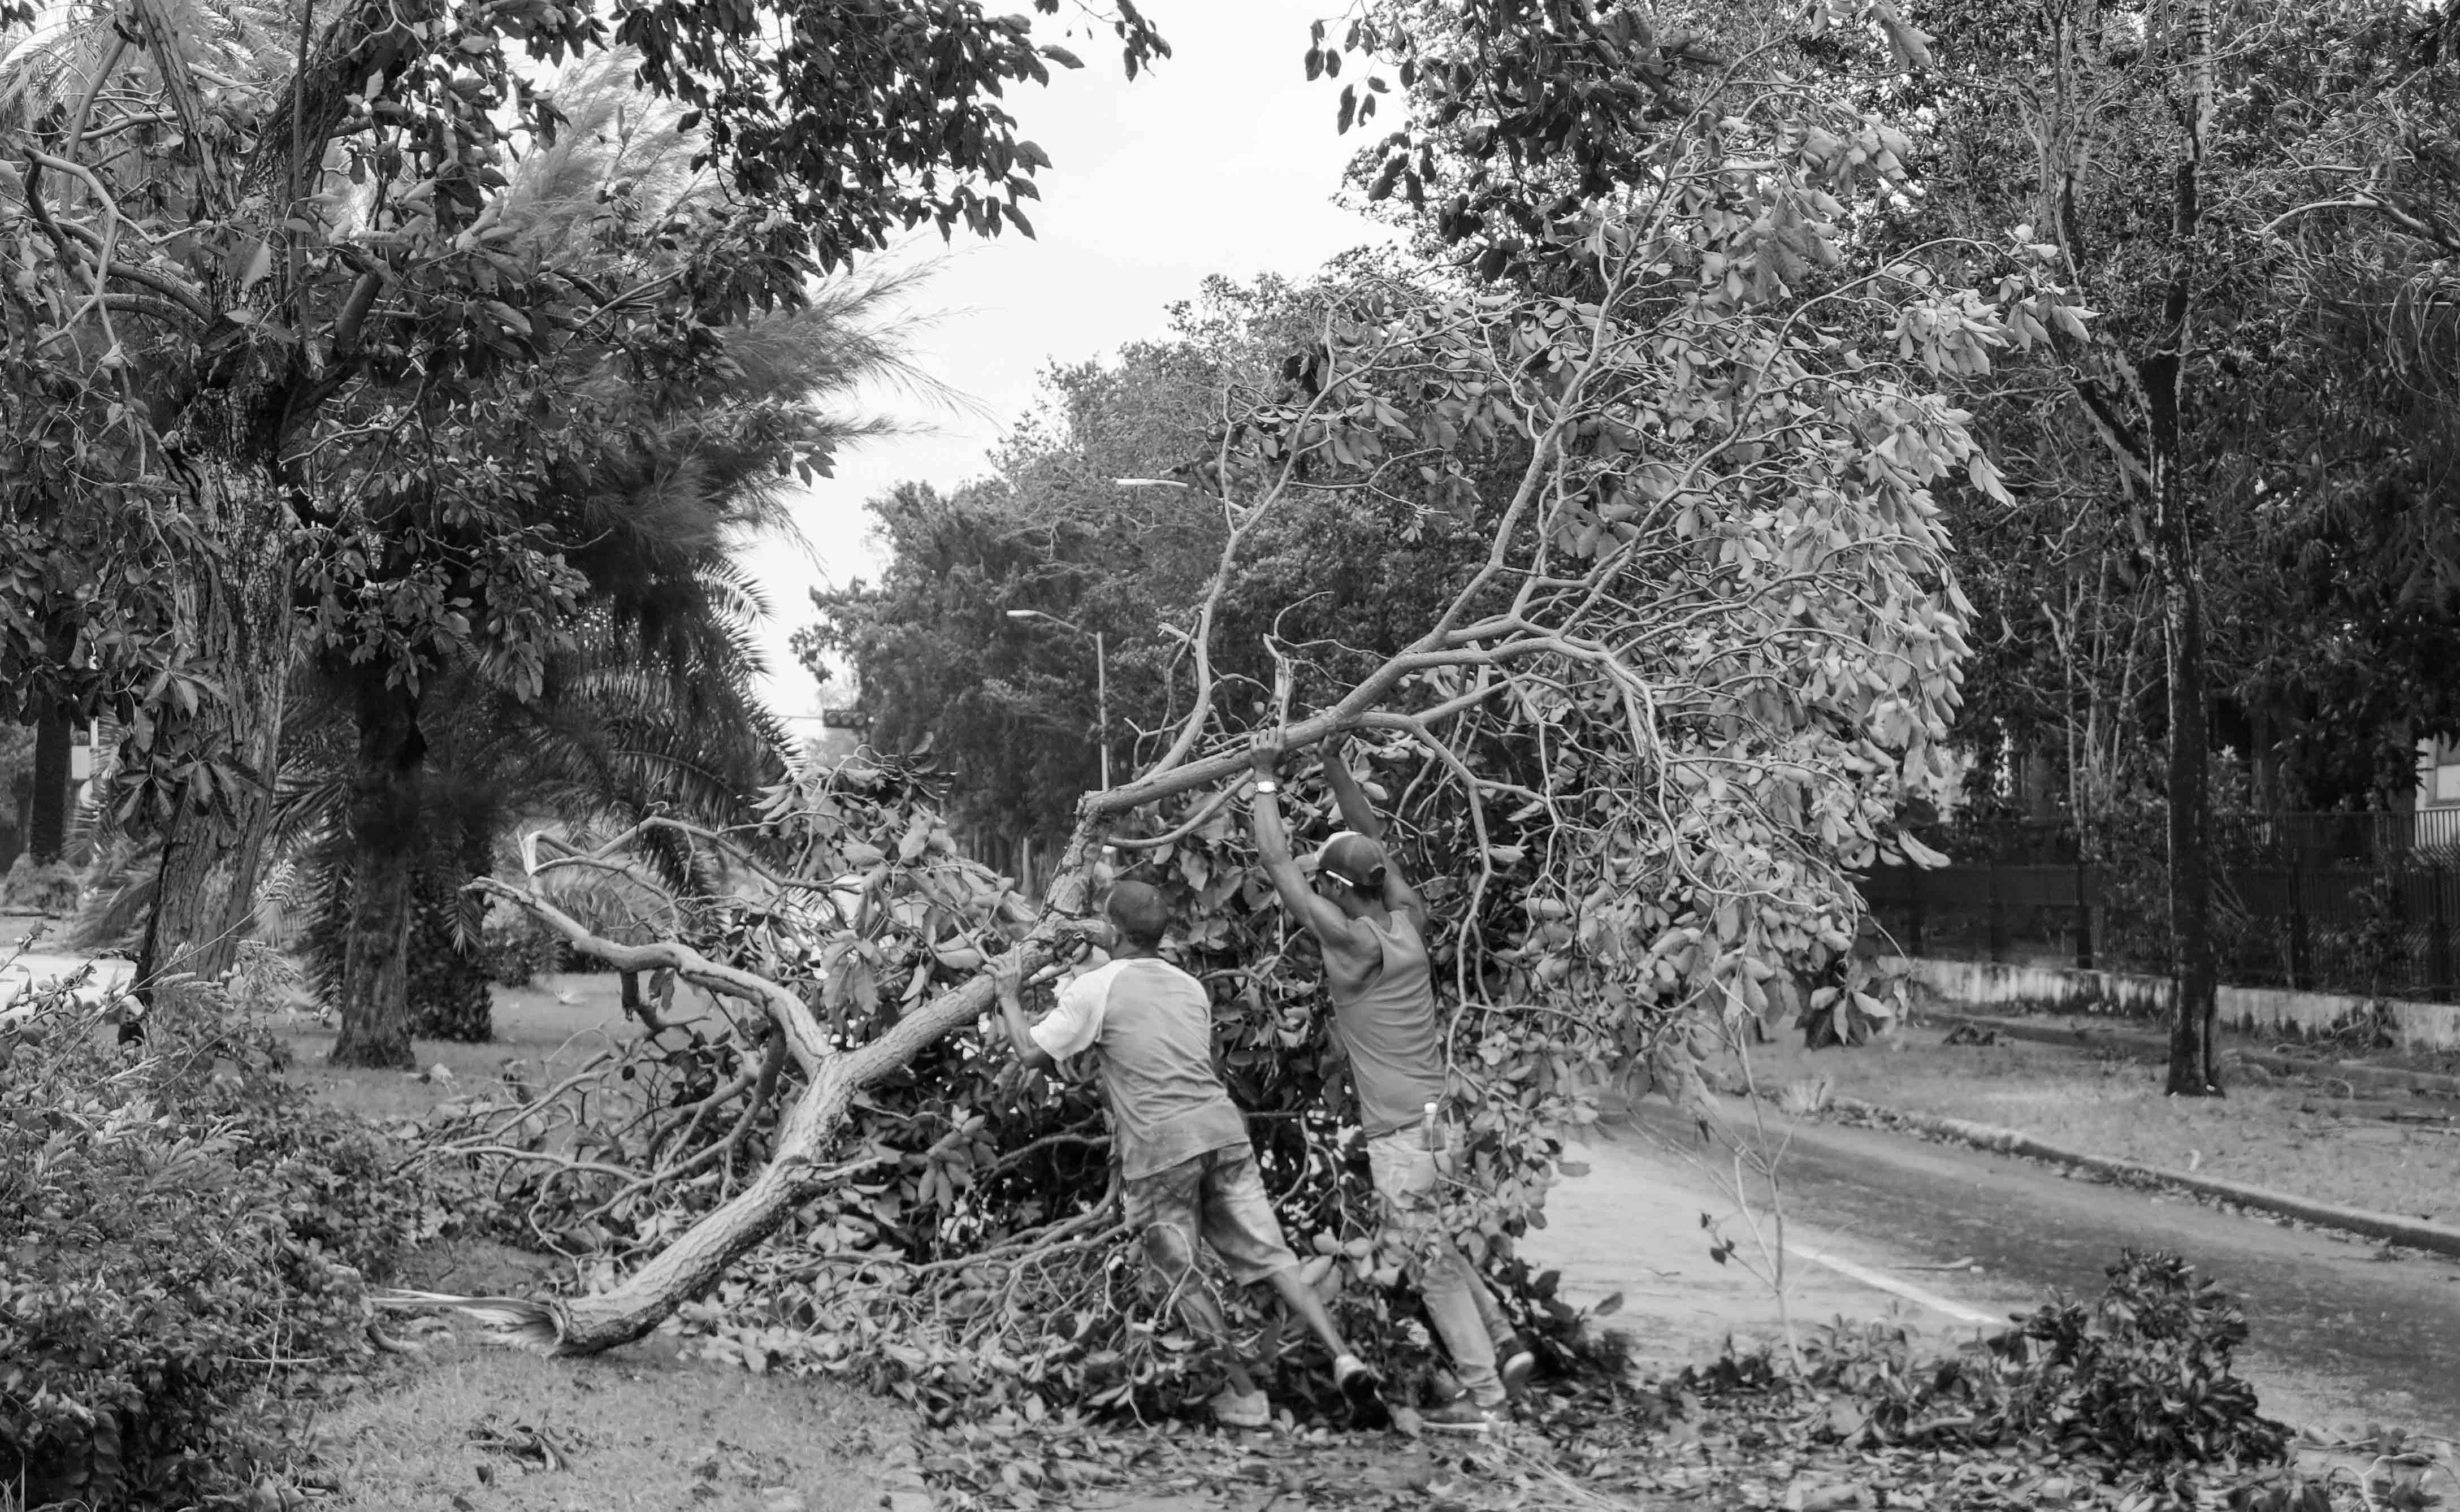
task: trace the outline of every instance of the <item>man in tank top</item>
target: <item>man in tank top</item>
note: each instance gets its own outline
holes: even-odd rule
[[[1212,1062],[1212,1000],[1202,983],[1159,957],[1169,914],[1162,894],[1148,884],[1124,881],[1112,887],[1104,911],[1116,935],[1110,960],[1061,987],[1052,1012],[1029,1026],[1022,1008],[1017,952],[996,958],[991,969],[1003,1018],[1027,1067],[1048,1071],[1058,1061],[1091,1050],[1097,1054],[1120,1173],[1123,1216],[1141,1234],[1149,1269],[1194,1326],[1228,1342],[1228,1323],[1194,1268],[1198,1240],[1211,1246],[1234,1280],[1242,1285],[1267,1283],[1314,1332],[1333,1357],[1335,1381],[1357,1409],[1373,1414],[1378,1377],[1348,1349],[1313,1288],[1303,1281],[1261,1180],[1243,1117],[1231,1099]],[[1261,1429],[1271,1422],[1269,1404],[1243,1361],[1231,1355],[1226,1389],[1210,1402],[1213,1414],[1225,1426]]]
[[[1444,1041],[1425,940],[1427,905],[1381,844],[1382,823],[1346,765],[1341,736],[1327,742],[1322,764],[1347,829],[1332,838],[1313,856],[1313,882],[1293,855],[1277,799],[1283,747],[1278,736],[1259,735],[1253,748],[1255,796],[1251,811],[1256,846],[1280,897],[1322,945],[1335,1035],[1348,1057],[1376,1189],[1393,1209],[1421,1218],[1434,1203],[1439,1180],[1452,1174],[1455,1134],[1441,1114],[1448,1083]],[[1453,1359],[1463,1395],[1424,1414],[1428,1427],[1479,1432],[1498,1420],[1534,1366],[1534,1355],[1516,1339],[1474,1268],[1439,1232],[1417,1279],[1429,1314]]]

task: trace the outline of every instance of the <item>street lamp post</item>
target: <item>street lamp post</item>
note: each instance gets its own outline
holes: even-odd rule
[[[1106,654],[1102,632],[1087,630],[1072,623],[1043,611],[1020,608],[1006,611],[1008,619],[1042,619],[1092,641],[1096,659],[1097,686],[1097,744],[1101,785],[1107,791],[1112,785],[1111,755],[1108,738]]]

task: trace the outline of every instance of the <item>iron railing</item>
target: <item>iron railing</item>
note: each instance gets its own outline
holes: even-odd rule
[[[2213,831],[2215,943],[2222,981],[2235,985],[2334,991],[2374,997],[2451,1001],[2460,988],[2453,936],[2460,931],[2460,807],[2406,814],[2297,814],[2223,818]],[[2169,969],[2166,859],[2157,834],[2080,831],[2070,826],[2024,822],[1965,826],[1928,836],[1954,862],[1944,868],[1875,867],[1861,885],[1877,925],[1909,953],[2161,973]]]

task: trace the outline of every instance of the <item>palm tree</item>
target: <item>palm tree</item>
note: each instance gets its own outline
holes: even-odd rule
[[[879,375],[910,377],[880,326],[901,280],[841,281],[798,310],[753,318],[710,333],[705,360],[683,372],[649,369],[611,346],[574,344],[562,351],[550,376],[557,404],[587,417],[536,469],[514,512],[585,583],[562,649],[536,669],[474,644],[426,650],[405,666],[339,644],[322,655],[317,681],[351,712],[347,811],[335,818],[330,768],[323,849],[333,891],[317,945],[343,1024],[333,1059],[357,1065],[411,1065],[411,973],[423,970],[421,1012],[431,1027],[482,1033],[483,986],[466,948],[477,934],[458,891],[486,862],[502,820],[540,807],[570,817],[668,808],[732,822],[759,786],[782,775],[782,735],[753,691],[763,672],[750,632],[764,609],[733,558],[748,541],[791,535],[786,497],[794,467],[877,429],[827,405]],[[616,59],[577,72],[559,93],[571,126],[517,171],[501,223],[516,229],[515,252],[623,261],[626,282],[676,259],[635,231],[718,189],[689,166],[693,144],[670,110],[647,109]],[[414,528],[435,539],[437,512],[409,510],[375,523],[370,561],[381,561],[386,529]],[[539,439],[515,436],[477,454],[492,462]]]
[[[336,650],[323,657],[318,680],[351,711],[350,913],[333,989],[344,1025],[334,1056],[344,1064],[409,1064],[409,922],[419,910],[418,856],[437,874],[425,887],[429,912],[480,863],[497,821],[553,793],[562,812],[592,804],[639,811],[661,804],[731,822],[759,785],[782,774],[782,736],[753,691],[763,671],[750,636],[762,608],[732,557],[747,539],[776,535],[784,524],[785,461],[866,430],[834,417],[814,395],[844,390],[881,363],[862,322],[887,289],[871,285],[795,313],[759,319],[727,332],[715,376],[697,386],[628,387],[596,373],[597,415],[620,417],[602,446],[559,467],[524,511],[567,545],[562,560],[588,582],[567,645],[526,688],[520,671],[480,655],[442,659],[416,682]],[[456,792],[459,822],[440,821],[435,797]]]
[[[686,369],[652,369],[607,343],[567,342],[548,367],[493,394],[431,402],[412,375],[366,379],[350,396],[368,434],[300,460],[302,497],[324,512],[337,542],[319,615],[410,587],[458,597],[478,634],[389,647],[330,629],[298,674],[308,696],[288,701],[305,722],[285,732],[286,836],[334,884],[317,913],[341,921],[323,931],[344,1022],[335,1058],[356,1064],[409,1065],[410,921],[458,916],[441,904],[485,861],[499,820],[536,801],[562,811],[662,803],[720,815],[776,766],[776,730],[757,706],[745,618],[757,607],[731,557],[747,540],[785,530],[787,468],[876,429],[824,406],[878,375],[912,377],[879,327],[901,283],[844,280],[795,313],[710,324],[704,360]],[[690,166],[694,144],[674,117],[630,90],[626,59],[602,57],[567,75],[557,92],[570,122],[556,143],[517,164],[498,224],[515,233],[506,252],[624,287],[684,266],[679,249],[645,229],[722,188]],[[533,568],[572,573],[583,586],[527,662],[487,639],[485,622],[501,605],[476,565],[492,531],[519,536]],[[457,428],[455,448],[404,463],[401,434]],[[471,568],[440,586],[411,577],[435,562],[439,539]],[[439,992],[473,1006],[470,976],[456,968]]]
[[[409,914],[402,977],[406,1033],[474,1041],[491,1037],[490,996],[477,949],[480,918],[464,885],[491,869],[507,821],[551,819],[578,828],[669,812],[721,824],[748,819],[751,794],[782,775],[783,732],[760,705],[753,687],[762,671],[745,634],[751,624],[738,586],[721,582],[710,604],[710,635],[658,650],[602,608],[593,608],[573,646],[551,664],[538,697],[519,699],[466,667],[449,670],[419,706],[425,747],[413,793],[419,841],[374,862],[388,868],[378,886],[406,886]],[[351,823],[357,724],[348,705],[330,702],[294,713],[305,737],[285,784],[284,824],[308,862],[307,893],[315,911],[305,941],[313,985],[365,1033],[388,1032],[368,1022],[367,980],[350,975],[348,947],[362,872],[370,863]]]

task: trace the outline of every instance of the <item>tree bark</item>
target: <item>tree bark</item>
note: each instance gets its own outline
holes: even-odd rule
[[[63,713],[55,712],[37,718],[32,765],[32,787],[26,849],[30,865],[40,866],[57,863],[65,857],[69,831],[73,732],[72,721]]]
[[[404,685],[387,685],[380,673],[369,672],[359,692],[359,763],[350,808],[352,884],[338,1002],[340,1028],[329,1060],[337,1066],[411,1070],[417,1064],[411,1037],[408,952],[415,902],[415,879],[424,852],[420,786],[425,748],[418,728],[416,696]]]
[[[2178,100],[2184,148],[2173,179],[2170,283],[2165,292],[2162,348],[2139,368],[2146,394],[2149,489],[2153,515],[2152,536],[2165,634],[2169,734],[2167,786],[2174,1013],[2165,1090],[2175,1096],[2217,1096],[2222,1093],[2216,1057],[2216,973],[2212,933],[2209,838],[2208,716],[2201,577],[2185,472],[2180,419],[2186,358],[2191,347],[2195,276],[2199,272],[2200,173],[2213,103],[2212,11],[2209,0],[2191,0],[2176,45],[2185,87]]]
[[[188,564],[187,579],[196,585],[192,659],[218,685],[220,696],[201,708],[187,733],[197,756],[223,759],[234,778],[226,793],[201,801],[184,787],[165,829],[157,893],[135,974],[141,992],[156,1009],[165,1008],[164,978],[180,973],[213,982],[228,972],[252,907],[272,817],[271,796],[294,644],[295,549],[286,506],[262,470],[236,460],[203,458],[196,461],[191,508],[205,550]]]
[[[2172,1095],[2206,1097],[2221,1092],[2215,1054],[2216,974],[2212,930],[2209,848],[2208,729],[2201,582],[2178,451],[2176,358],[2168,354],[2147,362],[2142,370],[2151,408],[2149,464],[2152,500],[2152,532],[2164,633],[2168,735],[2166,785],[2174,1016],[2166,1089]]]

